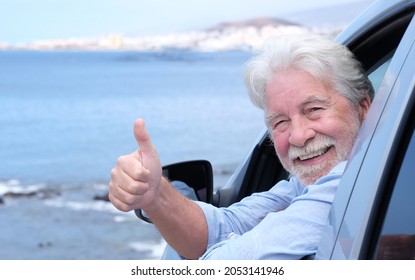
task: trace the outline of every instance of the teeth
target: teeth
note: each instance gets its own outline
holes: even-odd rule
[[[325,153],[326,153],[329,148],[328,146],[327,148],[321,149],[323,150],[316,151],[312,153],[310,153],[306,155],[299,156],[299,159],[303,161],[304,160],[310,159],[324,154]]]

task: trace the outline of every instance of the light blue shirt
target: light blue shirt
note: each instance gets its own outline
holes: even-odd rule
[[[288,181],[281,181],[268,191],[254,194],[226,208],[218,208],[208,204],[197,202],[205,214],[208,225],[208,245],[207,250],[201,259],[293,259],[300,259],[306,256],[315,254],[320,240],[323,228],[327,221],[329,211],[341,177],[347,162],[340,162],[327,175],[319,179],[315,184],[304,187],[294,176]]]

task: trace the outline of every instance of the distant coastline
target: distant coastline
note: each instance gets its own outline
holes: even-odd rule
[[[222,23],[206,30],[181,33],[176,33],[161,35],[134,37],[126,36],[122,34],[110,34],[106,36],[94,38],[77,38],[46,40],[39,40],[26,43],[14,44],[4,43],[0,42],[0,50],[85,50],[98,51],[102,50],[139,51],[162,51],[168,49],[176,49],[200,51],[254,50],[261,46],[264,39],[272,35],[285,34],[316,33],[334,37],[344,28],[342,26],[318,27],[308,27],[285,21],[271,18],[258,18],[249,20],[227,23]]]

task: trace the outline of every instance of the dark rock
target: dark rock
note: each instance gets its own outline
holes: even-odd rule
[[[92,198],[95,200],[105,201],[109,202],[109,196],[108,196],[109,194],[107,193],[103,195],[96,195]]]
[[[56,190],[50,189],[41,189],[37,190],[28,192],[15,192],[11,191],[4,193],[4,197],[17,199],[20,198],[28,198],[37,197],[41,199],[44,199],[57,196],[60,195],[60,192]]]
[[[52,247],[53,245],[53,243],[49,241],[45,242],[40,242],[38,243],[38,247],[41,248]]]

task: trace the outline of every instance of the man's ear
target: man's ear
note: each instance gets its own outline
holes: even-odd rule
[[[371,105],[371,98],[368,96],[365,97],[365,98],[361,100],[360,105],[360,120],[362,123],[364,119],[365,119]]]

